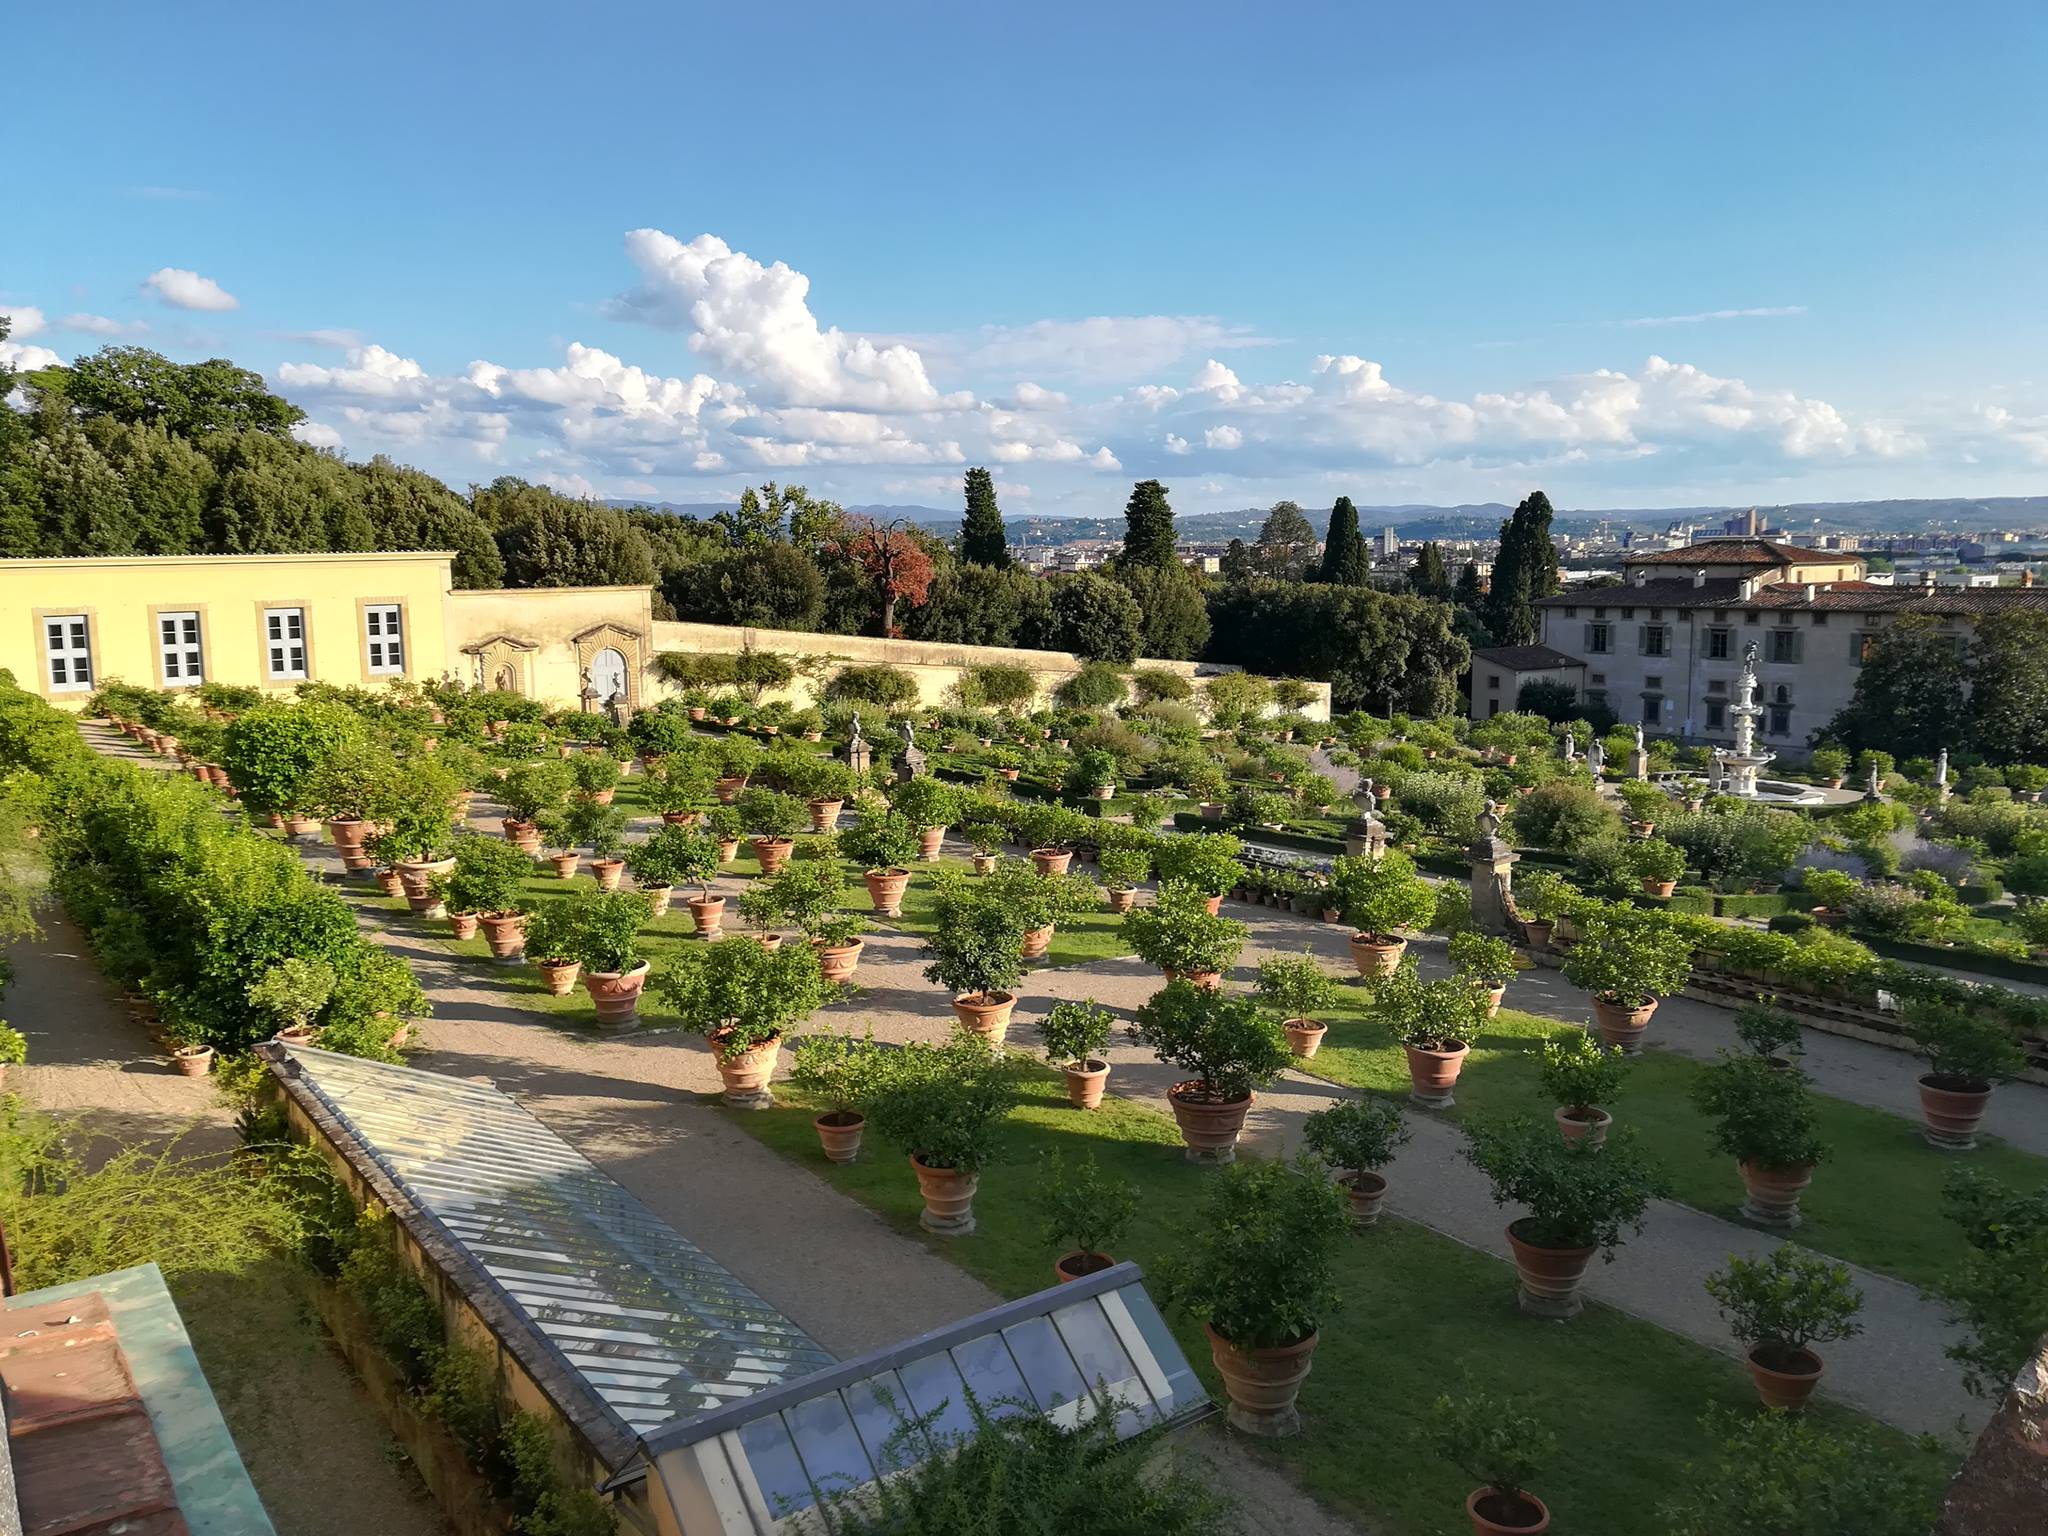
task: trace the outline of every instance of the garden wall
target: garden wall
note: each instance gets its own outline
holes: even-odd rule
[[[1042,699],[1086,663],[1073,653],[709,625],[674,621],[652,622],[654,651],[693,654],[732,654],[747,648],[833,663],[818,667],[818,678],[799,676],[788,689],[763,696],[803,707],[815,702],[817,689],[840,664],[887,665],[903,670],[917,682],[923,704],[945,704],[949,690],[970,668],[1002,664],[1026,669],[1038,679]],[[1194,680],[1241,669],[1204,663],[1142,659],[1134,665],[1171,671]],[[1329,684],[1310,682],[1317,696],[1302,712],[1308,719],[1327,720],[1330,715]],[[650,683],[656,699],[680,691],[656,678]]]

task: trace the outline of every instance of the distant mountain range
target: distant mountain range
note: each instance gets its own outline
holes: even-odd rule
[[[1817,524],[1828,529],[1877,533],[2016,528],[2048,525],[2048,495],[2023,497],[1900,499],[1757,506],[1772,527],[1789,534],[1811,533]],[[1513,509],[1503,502],[1445,506],[1410,504],[1359,507],[1360,524],[1369,538],[1390,523],[1404,540],[1492,537]],[[1653,508],[1557,509],[1560,525],[1583,525],[1601,522],[1659,531],[1675,522],[1715,524],[1748,507],[1726,505]],[[1123,518],[1119,513],[1098,518],[1007,517],[1012,539],[1040,546],[1122,536]],[[1204,543],[1255,538],[1268,512],[1264,507],[1182,515],[1176,521],[1183,538]],[[947,538],[958,532],[960,512],[918,505],[872,504],[849,506],[847,511],[885,521],[905,520]],[[734,508],[734,502],[681,504],[614,501],[615,506],[645,506],[683,516],[706,518]],[[1326,512],[1308,508],[1311,523],[1320,523]]]

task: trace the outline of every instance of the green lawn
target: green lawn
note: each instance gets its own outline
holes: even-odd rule
[[[1598,1305],[1565,1326],[1527,1318],[1517,1310],[1510,1266],[1420,1227],[1390,1220],[1345,1242],[1338,1269],[1346,1304],[1328,1323],[1302,1403],[1308,1431],[1296,1440],[1258,1447],[1328,1505],[1378,1528],[1433,1536],[1467,1529],[1461,1503],[1472,1481],[1427,1448],[1418,1426],[1430,1401],[1463,1381],[1537,1402],[1560,1436],[1559,1457],[1535,1481],[1562,1532],[1639,1531],[1685,1461],[1707,1450],[1697,1421],[1710,1406],[1755,1407],[1753,1388],[1737,1362]],[[1039,1152],[1054,1148],[1091,1150],[1104,1167],[1140,1186],[1139,1217],[1117,1255],[1150,1266],[1172,1251],[1214,1172],[1186,1163],[1171,1119],[1113,1097],[1094,1115],[1074,1110],[1051,1078],[1034,1073],[1023,1105],[1010,1118],[1005,1159],[984,1175],[977,1201],[978,1233],[963,1239],[926,1238],[915,1223],[920,1197],[904,1157],[872,1140],[854,1166],[832,1166],[822,1158],[807,1108],[791,1094],[775,1111],[733,1114],[734,1122],[1010,1297],[1052,1284],[1052,1252],[1041,1242],[1029,1196]],[[1916,1450],[1906,1436],[1884,1431],[1901,1455],[1920,1458],[1931,1487],[1948,1474],[1949,1458]],[[1198,1326],[1174,1320],[1181,1343],[1220,1398]],[[1840,1421],[1851,1416],[1831,1407],[1819,1416]]]
[[[1954,1267],[1958,1253],[1955,1230],[1940,1212],[1940,1188],[1950,1169],[1964,1163],[2023,1189],[2048,1184],[2048,1160],[1988,1139],[1965,1156],[1937,1151],[1922,1141],[1916,1121],[1818,1094],[1822,1136],[1833,1149],[1801,1203],[1806,1219],[1797,1240],[1812,1248],[1927,1286]],[[1622,1097],[1611,1109],[1670,1177],[1674,1199],[1738,1222],[1743,1190],[1732,1160],[1710,1146],[1710,1123],[1690,1103],[1689,1086],[1707,1067],[1703,1062],[1655,1047],[1653,1042],[1635,1061]],[[1533,1058],[1543,1039],[1574,1026],[1505,1008],[1469,1054],[1458,1084],[1454,1115],[1549,1114]],[[1309,1069],[1336,1083],[1407,1096],[1408,1080],[1403,1052],[1364,1013],[1360,989],[1346,986],[1342,1003],[1329,1015],[1330,1031]]]
[[[1058,924],[1045,959],[1034,963],[1058,966],[1093,963],[1131,953],[1122,938],[1122,919],[1108,911],[1106,903],[1098,910]],[[874,920],[922,939],[936,931],[935,900],[927,873],[941,867],[970,868],[966,860],[946,858],[935,864],[914,864],[914,877],[904,896],[899,918]],[[871,914],[874,908],[858,871],[849,871],[851,897],[847,904],[849,910]],[[1075,864],[1075,873],[1087,873],[1086,866]]]

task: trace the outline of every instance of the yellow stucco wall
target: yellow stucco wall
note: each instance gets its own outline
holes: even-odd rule
[[[617,649],[626,663],[629,707],[650,703],[648,669],[654,653],[651,589],[642,586],[452,591],[447,596],[447,666],[460,681],[494,688],[509,673],[517,690],[554,708],[577,708],[586,670],[599,651]]]
[[[204,679],[290,692],[300,679],[268,676],[265,609],[303,609],[308,678],[340,685],[380,686],[396,677],[439,677],[444,669],[446,622],[444,611],[452,554],[446,552],[0,560],[0,663],[22,684],[61,706],[83,704],[92,687],[55,687],[46,647],[46,622],[53,617],[82,617],[89,633],[93,685],[113,679],[149,687],[190,686],[189,680],[164,677],[159,639],[159,615],[176,612],[198,614]],[[403,670],[371,675],[363,608],[371,604],[398,604],[402,612]]]

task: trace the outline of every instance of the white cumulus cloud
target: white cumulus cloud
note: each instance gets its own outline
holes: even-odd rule
[[[124,321],[96,314],[80,312],[66,315],[56,323],[58,329],[112,338],[131,337],[148,333],[150,327],[145,321]]]
[[[143,289],[171,307],[187,310],[214,312],[230,311],[239,308],[239,301],[214,280],[191,270],[166,267],[153,272],[142,284]]]

